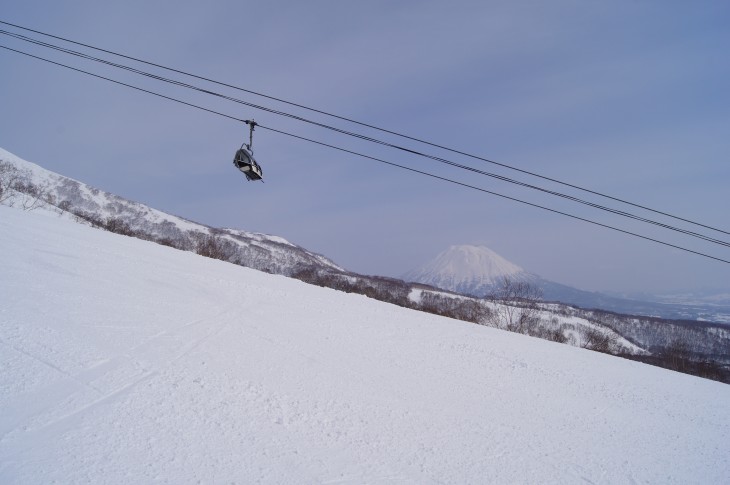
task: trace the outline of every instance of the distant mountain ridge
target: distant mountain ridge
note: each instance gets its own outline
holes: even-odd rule
[[[601,293],[582,290],[548,280],[527,271],[504,258],[486,246],[462,245],[454,245],[421,266],[404,274],[402,278],[409,281],[425,284],[462,294],[479,297],[483,297],[497,288],[504,278],[532,283],[542,291],[544,300],[564,303],[590,309],[601,309],[620,313],[686,320],[703,320],[730,323],[730,305],[717,304],[709,305],[667,301],[649,301],[619,297]]]

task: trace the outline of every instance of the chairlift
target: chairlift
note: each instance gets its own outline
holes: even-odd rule
[[[253,157],[253,150],[252,146],[253,142],[253,133],[256,123],[253,121],[246,121],[250,128],[250,137],[249,144],[243,144],[237,151],[234,157],[233,164],[238,169],[246,176],[247,180],[251,181],[262,180],[262,169]]]

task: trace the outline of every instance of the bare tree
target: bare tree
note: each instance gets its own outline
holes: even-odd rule
[[[668,344],[659,354],[663,360],[667,368],[681,372],[688,373],[691,366],[692,353],[688,344],[684,341],[680,339],[676,339]]]
[[[586,349],[609,354],[617,348],[618,344],[617,336],[612,332],[601,332],[600,330],[593,328],[588,328],[583,335],[583,347]]]
[[[528,333],[531,327],[537,323],[539,318],[539,310],[538,303],[542,297],[542,291],[537,286],[525,281],[516,281],[504,276],[500,285],[491,293],[486,296],[487,300],[492,300],[495,304],[495,309],[493,313],[493,317],[497,326],[517,333]]]
[[[224,238],[210,235],[203,235],[197,240],[196,252],[200,255],[211,258],[229,262],[235,262],[236,258],[236,245]]]
[[[47,186],[39,186],[31,182],[29,172],[20,170],[9,162],[0,161],[0,203],[12,207],[19,203],[22,210],[33,210],[37,208],[46,206],[49,203],[53,204],[53,197],[48,190]]]
[[[34,210],[40,207],[45,207],[47,201],[50,197],[47,191],[47,187],[40,187],[30,182],[16,184],[16,190],[22,193],[22,198],[21,203],[23,210],[29,211]]]
[[[15,187],[19,180],[18,170],[11,164],[7,162],[0,162],[0,204],[4,203],[7,205],[12,206],[14,202],[15,193]]]

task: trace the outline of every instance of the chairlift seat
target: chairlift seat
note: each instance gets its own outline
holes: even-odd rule
[[[234,166],[240,170],[246,176],[249,181],[262,180],[262,172],[261,168],[255,160],[252,153],[248,148],[244,146],[237,150],[233,162]]]

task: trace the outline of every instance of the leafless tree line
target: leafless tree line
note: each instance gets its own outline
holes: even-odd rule
[[[0,204],[12,207],[18,206],[24,210],[32,210],[49,205],[54,206],[55,200],[47,188],[33,184],[27,174],[23,172],[8,162],[0,161]]]

